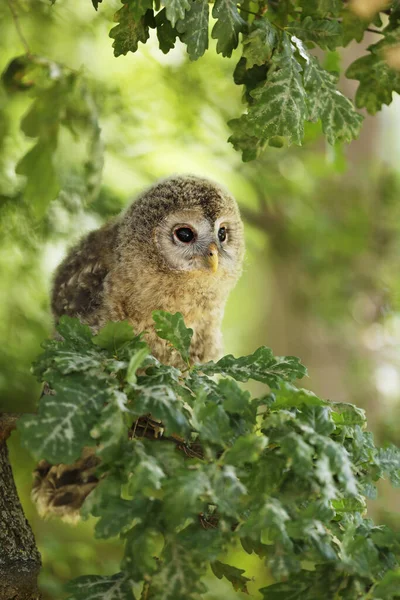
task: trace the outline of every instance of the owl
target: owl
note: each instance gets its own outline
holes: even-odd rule
[[[143,332],[153,355],[165,364],[181,367],[181,357],[167,343],[156,335],[151,312],[161,309],[172,313],[181,312],[186,325],[194,330],[190,350],[191,363],[201,363],[219,358],[222,348],[221,325],[227,298],[241,274],[244,251],[243,226],[236,201],[224,188],[208,180],[192,176],[175,176],[162,181],[147,190],[122,213],[99,229],[88,234],[68,254],[56,271],[52,294],[52,310],[56,320],[63,315],[77,317],[95,332],[109,321],[127,320],[136,332]],[[50,465],[44,460],[36,468],[33,492],[41,513],[74,514],[97,482],[93,474],[97,462],[91,453],[84,452],[80,460],[72,465]]]

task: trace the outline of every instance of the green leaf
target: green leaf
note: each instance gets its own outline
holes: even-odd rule
[[[247,536],[252,539],[266,543],[270,543],[273,541],[278,541],[287,549],[292,549],[292,543],[287,533],[285,523],[291,519],[289,515],[279,500],[271,498],[261,505],[255,512],[251,513],[249,517],[242,526],[239,532],[241,536]]]
[[[162,0],[163,3],[166,9],[166,16],[170,23],[174,27],[179,20],[185,19],[185,12],[191,8],[190,0]]]
[[[342,26],[338,21],[325,19],[314,19],[310,16],[306,16],[300,23],[296,22],[291,23],[286,30],[291,34],[306,42],[313,42],[323,49],[335,50],[337,46],[340,46],[342,41]]]
[[[212,493],[213,502],[218,508],[218,512],[223,515],[237,519],[242,511],[244,502],[248,493],[246,488],[240,480],[235,468],[231,465],[225,465],[220,468],[214,468],[211,479],[212,483]]]
[[[359,134],[363,117],[355,111],[354,107],[351,101],[339,92],[336,87],[337,78],[322,68],[315,57],[310,56],[304,72],[304,83],[307,93],[307,100],[309,108],[309,120],[314,121],[321,120],[323,130],[327,137],[329,143],[333,144],[344,141],[349,142],[353,139],[357,138]]]
[[[162,482],[166,475],[156,459],[148,453],[145,445],[141,442],[135,440],[134,447],[134,452],[132,472],[132,476],[128,485],[129,493],[134,496],[139,492],[145,495],[153,496],[155,490],[161,490]]]
[[[79,355],[75,349],[60,349],[57,353],[51,352],[51,368],[55,369],[61,373],[66,375],[75,372],[84,372],[92,369],[101,367],[101,357],[97,351],[88,351]],[[46,355],[38,359],[36,365],[43,369],[43,362],[47,356]],[[49,363],[47,361],[45,366],[50,367]],[[38,372],[35,368],[35,371]]]
[[[52,340],[46,340],[42,346],[46,349],[37,359],[33,365],[33,373],[39,376],[40,380],[44,379],[49,383],[53,375],[59,373],[66,374],[96,369],[102,370],[102,362],[105,358],[100,351],[93,348],[92,341],[92,335],[88,326],[81,324],[78,320],[63,315],[57,327],[58,334],[64,339],[58,341]]]
[[[16,173],[26,177],[26,185],[24,191],[24,200],[30,206],[38,219],[44,215],[50,203],[57,198],[60,188],[59,179],[54,164],[54,154],[56,146],[55,140],[39,140],[17,164]]]
[[[329,571],[322,566],[312,571],[303,570],[299,573],[291,575],[288,580],[265,587],[259,590],[263,596],[263,600],[319,600],[323,598],[333,599],[338,591],[343,589],[344,584],[343,581],[343,573],[337,571],[329,565]],[[358,597],[353,595],[352,600]],[[341,595],[340,598],[345,597]]]
[[[236,466],[248,463],[256,462],[268,443],[266,436],[262,436],[255,434],[248,434],[247,436],[239,437],[231,448],[224,454],[224,462]]]
[[[123,569],[131,575],[135,581],[140,581],[147,578],[157,570],[156,554],[158,550],[159,535],[157,531],[150,526],[147,527],[141,524],[135,526],[126,536],[125,554],[122,565]]]
[[[199,466],[195,469],[191,470],[186,469],[178,471],[173,479],[167,480],[164,487],[165,493],[164,504],[166,513],[171,523],[175,526],[182,524],[188,519],[197,517],[204,508],[206,501],[211,499],[211,494],[212,486],[205,470]]]
[[[383,578],[373,589],[373,597],[380,600],[384,599],[387,600],[397,598],[399,597],[400,583],[400,568],[395,571],[390,571],[385,574]]]
[[[358,491],[356,480],[354,476],[348,452],[339,444],[329,438],[321,436],[311,438],[315,443],[321,452],[328,457],[331,471],[338,479],[346,493],[353,496],[357,495]]]
[[[52,377],[51,382],[56,391],[56,395],[42,396],[37,415],[23,415],[18,422],[18,428],[23,436],[23,445],[29,449],[37,458],[47,460],[51,463],[70,463],[79,457],[84,445],[93,445],[93,441],[90,435],[90,431],[98,419],[102,407],[110,396],[110,390],[101,386],[97,377],[73,373],[68,376],[64,375],[59,379]]]
[[[137,371],[149,354],[149,348],[146,346],[137,351],[132,355],[128,365],[126,377],[126,381],[131,384],[135,384],[137,381],[136,371]]]
[[[241,119],[232,119],[228,123],[233,133],[228,139],[235,149],[242,152],[242,161],[247,162],[254,160],[260,156],[269,142],[269,140],[262,141],[255,136],[250,135],[250,127],[247,126],[246,120],[242,117]]]
[[[248,594],[247,583],[251,579],[242,575],[246,571],[243,569],[239,569],[233,566],[223,563],[219,561],[214,561],[216,562],[211,563],[211,568],[214,574],[218,579],[222,579],[224,577],[231,582],[233,587],[235,591],[240,591],[244,593]]]
[[[301,378],[306,374],[306,370],[298,358],[290,356],[284,357],[274,357],[270,348],[264,347],[259,347],[252,355],[236,358],[232,355],[228,355],[219,360],[217,363],[210,362],[198,368],[203,372],[208,375],[218,374],[231,377],[238,381],[245,382],[251,379],[267,384],[273,388],[283,381],[292,381],[297,378]]]
[[[276,410],[287,408],[309,406],[323,406],[327,405],[327,401],[321,399],[309,390],[294,387],[294,386],[288,383],[282,383],[274,393],[271,399],[274,402],[269,405],[271,410],[275,411]]]
[[[344,10],[342,19],[343,37],[343,46],[346,47],[354,38],[358,43],[362,41],[366,29],[369,23],[358,16],[351,10]]]
[[[129,52],[137,52],[139,42],[145,43],[149,37],[149,26],[145,23],[145,19],[143,16],[139,19],[135,20],[129,8],[129,4],[125,4],[122,8],[115,13],[114,17],[114,21],[118,22],[119,24],[112,28],[109,35],[114,40],[113,45],[115,56],[125,55]]]
[[[364,410],[353,405],[348,403],[331,403],[332,412],[331,414],[333,422],[338,426],[351,426],[353,427],[357,425],[364,426],[366,422],[366,415]]]
[[[246,59],[246,68],[249,69],[256,65],[262,65],[270,60],[272,52],[276,45],[277,41],[277,30],[267,18],[253,20],[252,29],[243,39],[243,55]]]
[[[230,57],[233,51],[238,45],[239,37],[239,33],[245,31],[247,25],[240,15],[235,0],[216,0],[213,7],[212,14],[217,21],[214,26],[212,32],[212,38],[218,40],[217,45],[217,53],[221,53],[223,56]]]
[[[171,387],[163,385],[148,386],[150,387],[135,388],[135,393],[133,405],[130,410],[134,414],[138,416],[144,415],[150,413],[155,419],[159,419],[162,423],[167,435],[174,433],[184,435],[189,431],[189,424],[183,408],[183,404],[177,396]]]
[[[121,321],[117,322],[108,322],[93,339],[93,343],[102,348],[112,351],[113,353],[117,353],[118,349],[127,342],[132,341],[135,337],[132,327],[127,321]]]
[[[280,448],[281,450],[289,460],[293,470],[301,476],[307,477],[312,473],[313,467],[314,448],[307,443],[301,436],[291,431],[288,435],[284,436],[280,443]]]
[[[90,328],[86,325],[82,324],[79,319],[70,317],[63,315],[60,319],[56,327],[59,334],[70,344],[77,350],[81,350],[90,347],[92,344],[92,334]]]
[[[100,420],[90,432],[92,438],[99,441],[99,446],[97,453],[103,461],[109,461],[114,459],[118,456],[121,445],[124,443],[128,436],[128,429],[124,419],[124,414],[128,412],[127,406],[128,400],[125,393],[117,389],[113,389],[108,398],[108,403],[102,410]]]
[[[170,22],[167,18],[166,14],[166,10],[165,8],[158,12],[155,17],[155,21],[157,30],[157,35],[159,43],[159,47],[164,54],[167,54],[175,45],[176,40],[178,36],[178,30],[173,27]]]
[[[156,332],[159,337],[168,341],[181,355],[185,362],[189,362],[189,353],[190,345],[193,334],[193,330],[186,327],[181,313],[171,314],[165,311],[158,310],[153,312],[153,319],[155,323],[155,328]]]
[[[221,406],[207,401],[204,393],[198,396],[193,404],[193,414],[191,419],[193,426],[199,433],[201,440],[208,441],[218,444],[224,444],[231,436],[230,422],[227,414]]]
[[[331,418],[331,412],[328,406],[303,406],[300,416],[300,421],[313,429],[313,430],[322,435],[329,435],[335,430],[335,426]]]
[[[248,419],[255,424],[256,414],[255,407],[250,402],[250,393],[241,389],[236,382],[230,379],[222,379],[218,382],[217,387],[218,391],[224,399],[223,404],[224,409],[229,413],[238,414]]]
[[[177,541],[172,538],[170,542],[167,542],[162,554],[162,559],[159,563],[158,571],[153,575],[150,588],[149,600],[198,600],[206,589],[201,577],[205,571],[205,562],[200,558],[196,552],[192,551],[185,545],[179,543],[179,536]]]
[[[344,561],[352,571],[362,576],[368,577],[373,573],[379,563],[378,556],[378,550],[371,540],[364,536],[360,535],[355,535],[349,530],[345,535],[342,541],[341,551],[343,563]]]
[[[139,21],[143,15],[145,15],[148,10],[153,8],[153,0],[123,0],[124,5],[126,3],[129,7],[129,11],[135,21]]]
[[[341,13],[343,6],[341,0],[301,0],[300,3],[303,9],[303,13],[306,15],[310,15],[314,17],[325,17],[329,15],[333,16],[337,16]]]
[[[358,59],[349,66],[346,72],[346,78],[359,80],[360,84],[357,90],[355,101],[358,108],[365,107],[370,114],[374,114],[381,109],[383,104],[389,105],[392,101],[393,92],[400,93],[400,72],[389,67],[386,59],[387,51],[396,46],[400,43],[400,27],[386,34],[384,39],[368,48],[369,54]]]
[[[364,512],[366,508],[366,502],[362,497],[358,496],[359,497],[336,499],[331,502],[332,506],[336,513],[341,514],[345,513]]]
[[[284,137],[289,144],[294,143],[301,145],[304,135],[304,122],[308,114],[305,92],[301,75],[301,66],[294,56],[295,48],[285,36],[283,50],[275,54],[273,59],[274,69],[270,70],[266,81],[258,85],[250,94],[254,101],[249,107],[248,112],[239,119],[235,119],[229,123],[236,133],[229,139],[236,148],[242,147],[247,136],[253,138],[255,137],[264,143],[277,136]]]
[[[209,13],[209,5],[207,0],[193,0],[190,7],[183,20],[179,20],[177,24],[177,29],[180,34],[181,41],[187,45],[187,51],[191,60],[196,60],[202,56],[208,48],[208,35]]]
[[[95,526],[95,537],[98,539],[108,539],[119,535],[130,528],[135,517],[133,502],[120,497],[119,493],[120,489],[120,484],[116,478],[109,476],[99,482],[98,486],[94,489],[85,503],[83,509],[83,513],[87,516],[91,514],[96,517],[100,517]]]
[[[389,444],[384,447],[379,449],[377,456],[377,461],[382,471],[388,475],[392,484],[397,487],[400,487],[400,449],[392,444]]]
[[[89,575],[80,577],[66,584],[66,590],[69,595],[67,600],[136,600],[132,591],[133,581],[128,576],[123,573],[119,573],[111,576]]]

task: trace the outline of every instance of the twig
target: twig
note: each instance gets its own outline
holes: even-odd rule
[[[14,4],[14,0],[7,0],[7,3],[10,9],[16,30],[21,42],[24,47],[26,54],[31,55],[30,47],[22,31],[19,20],[19,17]]]
[[[251,11],[246,9],[239,5],[237,5],[237,8],[242,11],[249,14],[253,15],[257,17],[262,17],[262,14]],[[368,27],[364,30],[375,34],[384,35],[382,31]],[[339,19],[337,19],[330,17],[325,17],[329,20],[334,20],[340,23],[343,22]],[[286,29],[281,27],[280,27],[277,23],[273,24],[278,28],[284,31]],[[12,0],[6,0],[9,2]]]
[[[364,31],[366,31],[377,34],[384,35],[384,32],[379,30],[368,27],[366,27]],[[343,23],[342,19],[333,17],[326,16],[328,17],[324,17],[328,20],[337,22],[341,24]]]
[[[239,10],[249,14],[253,15],[257,17],[261,17],[262,15],[262,14],[251,11],[244,8],[238,4],[237,7]]]

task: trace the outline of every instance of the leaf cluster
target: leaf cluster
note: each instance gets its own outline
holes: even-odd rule
[[[236,590],[246,591],[248,579],[243,570],[226,563],[226,550],[239,542],[247,553],[256,553],[277,582],[261,591],[268,600],[288,598],[389,599],[399,598],[400,535],[366,518],[365,497],[374,497],[376,481],[384,475],[399,486],[400,451],[393,446],[377,449],[367,428],[364,412],[352,405],[328,402],[292,384],[307,373],[297,357],[275,357],[270,349],[264,347],[245,357],[226,356],[216,363],[188,365],[184,371],[161,363],[150,353],[141,335],[135,335],[127,322],[110,323],[96,335],[76,319],[62,317],[58,326],[59,339],[48,340],[33,369],[39,379],[48,383],[54,393],[42,396],[37,415],[26,415],[18,422],[24,444],[38,458],[67,463],[76,460],[85,446],[92,446],[101,460],[98,472],[100,482],[84,504],[84,513],[96,516],[95,534],[99,539],[120,536],[126,547],[120,573],[113,576],[85,576],[68,584],[69,600],[104,598],[134,599],[138,588],[144,598],[156,600],[199,600],[205,591],[202,578],[209,564],[217,578],[225,577]],[[154,316],[157,332],[188,360],[192,331],[186,328],[181,315],[157,311]],[[253,379],[266,385],[265,396],[254,398],[237,383]]]
[[[122,5],[113,18],[118,24],[110,30],[115,56],[137,51],[139,42],[145,43],[149,38],[151,29],[155,29],[161,51],[168,54],[178,39],[185,44],[191,60],[198,60],[209,48],[209,36],[217,41],[216,52],[230,58],[237,47],[241,45],[241,56],[234,72],[234,82],[244,86],[244,100],[247,105],[247,113],[229,123],[233,132],[229,140],[242,154],[245,161],[255,159],[267,145],[280,147],[285,144],[303,144],[305,123],[319,121],[329,143],[349,142],[358,136],[362,121],[352,102],[336,89],[339,73],[326,70],[312,53],[314,47],[331,53],[355,40],[360,42],[372,22],[383,39],[368,48],[369,54],[355,61],[348,69],[346,75],[360,81],[355,103],[358,108],[366,107],[371,114],[392,101],[392,92],[400,92],[399,75],[395,65],[390,63],[390,51],[397,52],[400,34],[398,0],[371,9],[370,15],[358,15],[353,5],[335,0],[290,0],[286,2],[215,0],[211,9],[207,0],[164,0],[160,3],[152,0],[122,0]],[[387,24],[383,26],[380,9]],[[93,0],[94,8],[98,8],[98,0]]]

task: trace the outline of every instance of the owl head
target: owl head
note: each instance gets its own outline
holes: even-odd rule
[[[212,181],[192,176],[177,176],[169,178],[158,183],[143,194],[129,207],[121,222],[122,232],[121,238],[128,244],[128,250],[137,251],[146,263],[159,271],[191,276],[196,275],[207,276],[214,281],[223,276],[237,277],[240,272],[244,251],[243,226],[236,200],[224,189]]]

